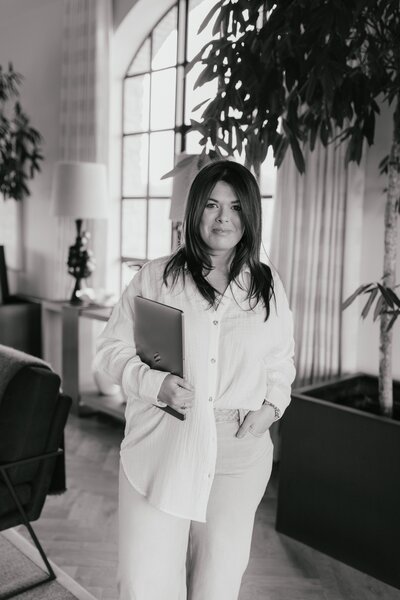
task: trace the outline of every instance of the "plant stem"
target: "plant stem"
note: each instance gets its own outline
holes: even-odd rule
[[[394,288],[395,283],[397,248],[397,234],[398,206],[400,195],[400,99],[398,99],[393,121],[394,129],[388,169],[388,187],[385,211],[384,263],[383,286]],[[379,370],[379,396],[382,414],[392,417],[393,407],[392,353],[392,343],[393,329],[387,330],[389,322],[391,318],[389,314],[383,313],[380,320],[380,349]]]

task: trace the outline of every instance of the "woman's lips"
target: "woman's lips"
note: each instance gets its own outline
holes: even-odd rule
[[[213,232],[219,235],[227,235],[231,233],[232,231],[232,230],[214,229],[213,228]]]

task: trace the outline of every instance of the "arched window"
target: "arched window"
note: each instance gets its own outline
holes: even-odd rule
[[[121,252],[123,285],[132,277],[129,265],[142,263],[149,259],[171,253],[173,245],[173,225],[169,219],[172,185],[172,178],[161,180],[161,176],[173,168],[175,155],[181,152],[200,153],[198,132],[188,132],[193,107],[216,94],[216,85],[212,83],[192,90],[202,66],[193,68],[189,73],[185,74],[185,66],[196,54],[211,36],[209,27],[200,34],[196,32],[216,0],[178,0],[161,19],[146,38],[133,58],[124,78],[123,105],[123,142],[121,222]],[[268,250],[275,181],[275,168],[267,161],[263,166],[261,180],[263,199],[264,230],[263,235],[264,247]]]

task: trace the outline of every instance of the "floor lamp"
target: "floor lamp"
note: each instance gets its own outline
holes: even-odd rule
[[[52,211],[55,216],[73,218],[76,224],[76,239],[74,244],[69,247],[68,262],[68,272],[76,279],[70,302],[76,305],[82,304],[79,294],[82,280],[88,278],[93,271],[95,263],[92,252],[88,248],[89,234],[82,229],[83,220],[90,219],[103,219],[108,217],[108,208],[106,166],[100,163],[63,161],[57,163],[54,174],[52,200]]]

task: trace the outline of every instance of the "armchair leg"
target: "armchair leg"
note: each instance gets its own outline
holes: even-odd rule
[[[24,509],[17,496],[10,480],[5,470],[2,469],[1,471],[9,491],[14,500],[20,514],[21,518],[29,533],[47,569],[47,577],[28,585],[20,587],[5,594],[0,594],[0,600],[6,600],[39,586],[45,583],[56,579],[56,576],[38,539],[28,519]]]

